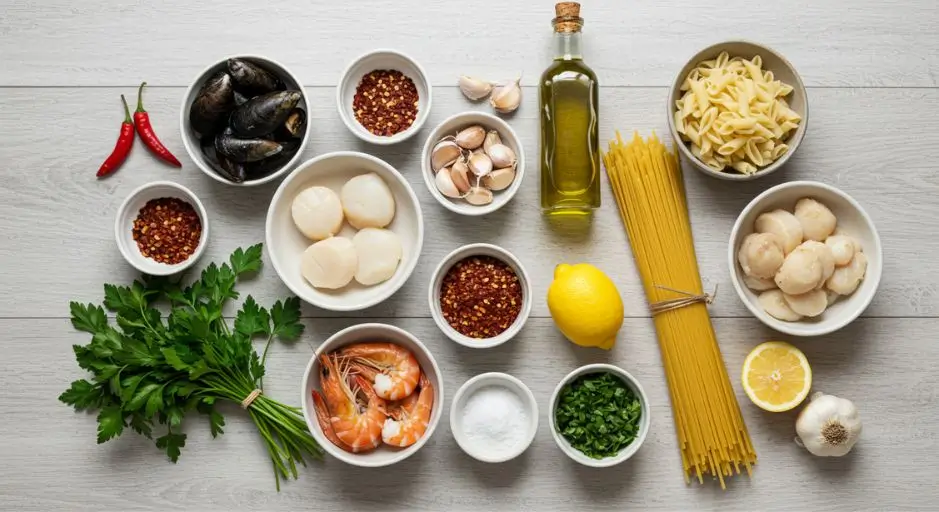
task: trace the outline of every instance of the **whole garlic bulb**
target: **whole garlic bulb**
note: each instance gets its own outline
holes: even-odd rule
[[[853,403],[849,400],[817,392],[812,395],[810,402],[801,412],[796,422],[796,431],[798,435],[796,443],[804,447],[812,454],[818,456],[842,456],[849,453],[861,434],[862,426],[857,409]]]

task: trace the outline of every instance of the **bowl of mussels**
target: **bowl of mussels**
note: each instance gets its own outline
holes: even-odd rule
[[[257,56],[237,56],[222,60],[205,69],[187,91],[181,108],[180,125],[185,147],[190,157],[204,173],[216,180],[227,184],[246,186],[263,184],[278,178],[299,160],[308,140],[308,104],[299,81],[284,67],[275,61]]]

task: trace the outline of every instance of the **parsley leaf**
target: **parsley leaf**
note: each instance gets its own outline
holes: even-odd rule
[[[166,451],[167,455],[173,463],[177,462],[181,452],[181,448],[185,446],[186,436],[185,434],[176,434],[169,430],[167,434],[156,439],[156,446]]]
[[[304,329],[304,325],[300,322],[300,302],[298,297],[292,297],[282,301],[277,301],[271,309],[271,318],[273,321],[273,334],[282,339],[291,341],[297,339],[302,333]]]
[[[248,337],[262,334],[271,335],[270,316],[267,310],[258,306],[254,298],[249,295],[245,300],[240,311],[237,314],[234,324],[236,331]]]
[[[554,413],[556,430],[576,449],[589,457],[597,459],[614,456],[621,450],[633,442],[638,434],[639,424],[642,412],[639,399],[623,381],[610,372],[580,376],[562,390]]]
[[[91,304],[84,305],[77,302],[70,302],[71,323],[77,330],[88,332],[93,334],[107,327],[107,318],[103,309],[99,306],[95,306]]]
[[[257,244],[250,247],[245,251],[238,247],[230,257],[231,267],[235,274],[239,276],[247,272],[256,272],[260,269],[262,253],[262,244]]]
[[[97,440],[98,444],[103,443],[110,439],[118,436],[123,432],[124,426],[123,412],[119,406],[109,406],[101,409],[97,417],[98,425],[98,433]]]
[[[210,420],[210,429],[212,437],[214,438],[224,433],[223,426],[224,428],[225,423],[223,415],[214,410],[214,408],[209,412]]]
[[[96,385],[83,379],[72,382],[70,388],[61,394],[58,398],[62,402],[72,406],[78,411],[90,408],[98,408],[104,399],[104,391],[100,385]]]

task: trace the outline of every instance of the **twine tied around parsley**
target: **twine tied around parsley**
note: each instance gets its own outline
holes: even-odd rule
[[[682,308],[697,303],[702,303],[709,305],[715,300],[718,289],[716,284],[712,294],[705,293],[697,294],[687,291],[674,289],[666,286],[659,285],[655,285],[656,288],[667,290],[684,296],[652,303],[650,306],[650,312],[654,315]]]
[[[248,409],[255,400],[262,394],[262,390],[256,388],[250,393],[242,400],[241,405],[242,409]]]

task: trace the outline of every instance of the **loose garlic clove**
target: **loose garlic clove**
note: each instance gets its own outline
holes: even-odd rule
[[[466,201],[471,204],[477,206],[483,206],[489,204],[493,201],[493,195],[491,191],[483,187],[476,186],[470,188],[469,192],[465,196]]]
[[[816,289],[800,295],[792,295],[784,294],[783,297],[790,309],[797,314],[807,317],[815,317],[820,315],[824,312],[828,305],[828,298],[826,292],[823,290]]]
[[[469,157],[468,165],[469,169],[478,177],[484,177],[492,171],[493,163],[491,159],[484,153],[474,153]]]
[[[490,99],[491,106],[499,113],[506,114],[513,112],[519,107],[521,100],[521,96],[520,79],[516,79],[505,84],[497,86],[493,89]]]
[[[435,172],[454,163],[459,158],[462,153],[461,149],[457,143],[451,140],[442,140],[435,145],[431,153],[432,168]]]
[[[444,168],[437,172],[435,179],[435,183],[438,190],[445,196],[451,198],[460,198],[462,195],[455,184],[451,177],[451,173],[448,168]]]
[[[470,100],[477,101],[482,99],[489,95],[492,90],[492,85],[488,82],[464,75],[459,76],[458,84],[460,89],[464,95]]]
[[[465,149],[472,150],[480,147],[483,143],[486,135],[486,130],[481,126],[475,125],[464,129],[457,133],[455,140],[456,144]]]
[[[483,185],[493,191],[500,191],[509,187],[515,179],[515,170],[509,166],[508,168],[496,169],[489,174],[482,178]]]
[[[800,320],[802,316],[792,310],[785,300],[783,292],[777,289],[773,289],[761,293],[758,298],[758,302],[767,314],[779,320],[793,322]]]
[[[458,160],[450,169],[450,176],[453,183],[461,195],[466,194],[471,187],[468,174],[468,167],[464,164],[458,166],[461,162]]]
[[[483,147],[484,151],[488,154],[490,149],[493,145],[502,144],[501,138],[499,134],[496,130],[490,130],[486,135],[483,143]]]
[[[494,144],[485,152],[490,158],[494,167],[497,168],[502,168],[513,167],[516,162],[516,156],[513,150],[507,146],[500,144]]]

